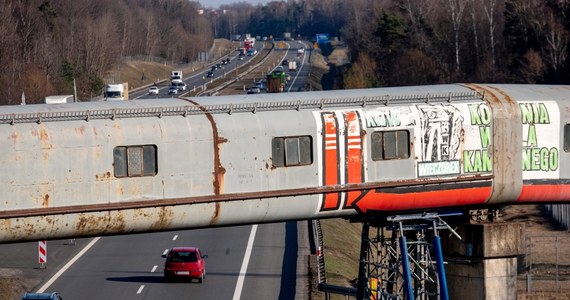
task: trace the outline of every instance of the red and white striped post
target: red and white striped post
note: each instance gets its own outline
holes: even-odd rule
[[[43,240],[38,242],[38,257],[40,265],[40,268],[46,268],[47,258],[47,241]]]

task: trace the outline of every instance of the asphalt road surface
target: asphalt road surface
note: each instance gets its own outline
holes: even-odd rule
[[[303,238],[299,239],[298,232],[306,231],[306,222],[281,223],[167,232],[107,237],[101,238],[50,285],[45,287],[48,278],[38,286],[46,291],[57,291],[65,299],[293,299],[298,298],[297,287],[302,288],[297,282],[307,271],[299,267],[298,261],[303,262],[298,250],[308,248]],[[197,280],[168,283],[163,280],[163,269],[164,259],[160,256],[168,249],[175,246],[198,246],[207,257],[206,262],[206,278],[201,285]]]

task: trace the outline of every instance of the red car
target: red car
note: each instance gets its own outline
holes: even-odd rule
[[[195,278],[201,283],[202,283],[206,273],[205,264],[204,260],[208,256],[202,254],[198,248],[194,247],[175,247],[170,249],[167,254],[162,255],[162,257],[166,258],[164,269],[164,275],[167,282],[175,278],[188,278],[191,280]]]

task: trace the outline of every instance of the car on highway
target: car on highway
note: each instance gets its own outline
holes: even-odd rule
[[[259,87],[255,86],[252,86],[254,87],[250,87],[247,91],[247,94],[257,94],[261,93],[261,89]]]
[[[187,87],[186,83],[182,82],[179,82],[175,84],[173,82],[173,85],[177,85],[176,86],[179,91],[186,91]]]
[[[148,94],[151,95],[157,95],[159,94],[159,90],[157,86],[151,86],[149,89]]]
[[[169,87],[168,94],[171,95],[178,94],[178,87],[176,85],[172,85]]]
[[[253,85],[261,90],[265,90],[266,88],[265,83],[263,81],[259,81],[257,82]]]
[[[206,77],[213,77],[213,75],[214,75],[212,71],[208,71]]]
[[[53,292],[51,293],[25,293],[22,298],[22,300],[42,299],[45,300],[62,300],[62,299],[57,292]]]
[[[206,268],[204,259],[208,257],[207,255],[203,255],[199,249],[195,247],[173,247],[166,253],[161,256],[166,259],[164,267],[164,277],[166,281],[170,281],[176,278],[195,279],[202,283],[206,274]]]
[[[282,62],[282,66],[288,66],[288,60],[286,59],[285,58]]]
[[[212,72],[217,70],[217,68],[218,70],[217,65],[213,65],[211,68],[211,70]]]

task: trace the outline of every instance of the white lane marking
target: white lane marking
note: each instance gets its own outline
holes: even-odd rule
[[[238,300],[240,299],[244,281],[251,254],[257,228],[258,225],[253,225],[250,233],[244,257],[237,282],[233,297],[233,300]]]
[[[155,270],[156,270],[158,266],[157,265],[153,265],[155,266],[151,269],[151,273],[155,272]]]
[[[178,237],[178,235],[176,235],[173,237],[173,241],[175,241]]]
[[[138,294],[140,294],[144,288],[145,286],[146,285],[141,285],[138,290],[137,293]]]
[[[166,255],[168,253],[169,249],[165,249],[163,253],[163,255]]]
[[[298,66],[298,68],[296,72],[296,74],[293,79],[287,90],[287,92],[290,92],[295,82],[300,74],[300,70],[301,71],[305,61],[306,56],[304,55],[303,54],[303,58],[300,64],[300,66]]]
[[[47,289],[69,268],[84,254],[100,239],[100,237],[96,237],[89,243],[76,255],[66,264],[51,278],[41,287],[35,292],[39,293],[42,293]]]

